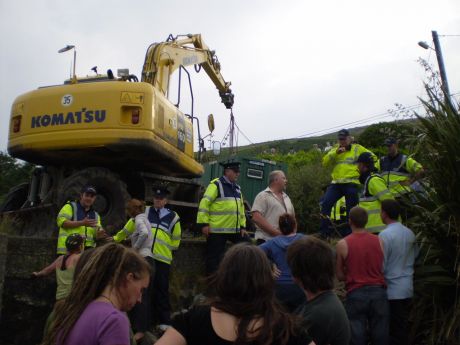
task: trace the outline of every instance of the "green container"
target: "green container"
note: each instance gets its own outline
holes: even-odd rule
[[[240,170],[241,172],[237,182],[241,187],[244,199],[252,205],[256,195],[268,186],[268,177],[270,172],[276,170],[281,170],[287,173],[287,164],[266,160],[255,159],[243,157],[235,157],[231,159],[241,163]],[[223,168],[219,163],[228,161],[223,159],[224,160],[214,161],[203,164],[205,170],[203,175],[200,180],[203,185],[206,186],[210,183],[210,181],[223,175]]]

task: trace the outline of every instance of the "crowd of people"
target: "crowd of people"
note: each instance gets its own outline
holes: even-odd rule
[[[333,165],[332,182],[327,188],[321,204],[322,217],[319,236],[298,233],[294,206],[286,192],[287,178],[283,171],[277,170],[270,173],[267,188],[258,194],[250,211],[256,227],[255,238],[251,238],[246,230],[246,215],[242,191],[237,182],[241,166],[236,160],[223,163],[223,176],[211,181],[199,205],[197,223],[206,239],[205,262],[208,288],[205,301],[171,317],[171,306],[169,300],[169,277],[173,254],[180,244],[181,228],[179,215],[166,207],[168,191],[166,187],[154,187],[152,206],[146,206],[143,200],[131,199],[127,205],[128,223],[112,237],[108,237],[100,226],[100,217],[92,208],[98,191],[92,186],[83,186],[79,200],[65,204],[58,215],[59,236],[57,247],[58,258],[42,271],[32,273],[38,277],[55,272],[57,280],[56,304],[47,322],[43,344],[71,345],[76,344],[153,344],[150,332],[154,323],[161,336],[155,344],[334,344],[408,344],[408,323],[413,287],[413,276],[417,247],[413,232],[401,223],[401,205],[396,199],[409,192],[408,185],[423,174],[421,166],[411,158],[398,153],[396,140],[390,138],[386,141],[390,153],[379,162],[371,152],[352,141],[348,130],[340,130],[338,144],[324,156],[324,165]],[[334,203],[345,196],[347,228],[335,248],[324,239],[331,235],[330,216]],[[336,294],[337,281],[344,281],[346,296],[343,303]],[[103,237],[105,243],[95,249],[97,240]],[[383,177],[376,173],[379,165],[384,173]],[[226,251],[227,241],[235,243]]]

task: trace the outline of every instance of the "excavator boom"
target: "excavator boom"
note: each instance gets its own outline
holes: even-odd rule
[[[142,72],[142,81],[152,84],[156,89],[161,91],[166,97],[169,89],[169,83],[171,75],[181,66],[201,65],[218,90],[222,101],[228,110],[232,108],[234,100],[234,96],[230,88],[231,83],[225,81],[220,71],[220,64],[214,51],[210,50],[203,41],[200,34],[189,35],[184,39],[172,38],[174,39],[165,42],[152,44],[147,50],[144,64]]]

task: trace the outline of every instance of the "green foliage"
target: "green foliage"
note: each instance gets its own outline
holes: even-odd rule
[[[399,148],[403,150],[410,144],[409,139],[410,138],[417,134],[417,129],[413,121],[407,121],[385,122],[371,125],[366,128],[359,137],[359,143],[365,147],[372,150],[377,156],[381,156],[387,154],[384,144],[384,140],[390,136],[400,140]]]
[[[428,114],[424,117],[418,115],[421,133],[416,139],[420,146],[421,160],[427,172],[426,193],[418,195],[418,203],[412,206],[411,211],[416,215],[410,221],[409,225],[417,234],[421,249],[421,264],[416,268],[415,285],[415,307],[413,312],[415,343],[432,344],[460,344],[460,338],[460,211],[460,152],[458,148],[460,144],[460,118],[458,112],[447,105],[432,91],[428,89],[429,101],[423,102]]]
[[[28,181],[31,173],[35,165],[28,163],[20,163],[15,159],[4,152],[0,152],[0,172],[1,170],[0,179],[0,204],[9,190],[9,189],[21,183]]]
[[[295,206],[296,216],[299,223],[298,228],[300,232],[313,233],[318,232],[319,224],[320,220],[319,215],[319,199],[321,195],[322,187],[330,182],[330,171],[322,167],[321,163],[323,154],[317,150],[312,150],[308,151],[301,151],[291,154],[277,154],[271,155],[267,154],[263,154],[259,157],[280,162],[284,162],[288,164],[288,188],[287,192]]]

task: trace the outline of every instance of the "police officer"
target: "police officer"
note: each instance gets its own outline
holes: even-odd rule
[[[229,161],[221,164],[224,168],[224,172],[222,176],[211,181],[204,194],[199,205],[197,217],[197,224],[202,227],[202,232],[206,237],[206,270],[208,275],[213,273],[217,268],[223,256],[227,240],[235,243],[250,240],[245,230],[246,224],[245,211],[240,187],[236,182],[240,173],[240,163],[236,161]]]
[[[57,217],[57,224],[59,228],[59,232],[57,246],[57,254],[61,255],[66,254],[66,248],[65,244],[67,238],[70,234],[77,233],[85,238],[85,247],[96,247],[96,238],[100,232],[105,233],[101,228],[100,215],[93,209],[93,205],[96,199],[97,192],[94,186],[84,186],[81,190],[80,197],[78,201],[67,202],[60,210]]]
[[[417,180],[423,177],[424,171],[422,165],[412,158],[399,152],[398,145],[398,141],[392,137],[388,137],[384,142],[388,150],[388,154],[380,159],[380,167],[381,175],[384,179],[389,189],[395,197],[399,197],[411,191],[410,185]]]
[[[359,199],[359,206],[365,209],[368,214],[368,221],[365,228],[370,232],[377,234],[387,227],[383,222],[380,216],[381,205],[381,201],[388,199],[394,199],[391,193],[388,189],[384,180],[380,175],[376,173],[377,170],[374,165],[374,158],[370,152],[364,152],[357,159],[359,174],[359,180],[363,185],[362,193]]]
[[[165,207],[168,201],[166,197],[169,193],[166,187],[161,186],[153,188],[153,206],[146,206],[145,213],[150,223],[153,239],[153,246],[152,250],[155,266],[155,273],[152,284],[152,289],[153,293],[152,300],[152,307],[154,315],[157,319],[160,331],[164,331],[171,325],[171,307],[169,297],[169,282],[170,268],[173,258],[173,251],[178,249],[181,237],[181,230],[180,219],[177,213]],[[112,238],[117,242],[121,242],[131,235],[135,230],[134,218],[131,218],[124,227]]]
[[[320,232],[323,237],[327,237],[331,235],[331,223],[329,217],[334,204],[345,195],[346,207],[346,220],[348,220],[348,216],[350,209],[358,204],[359,198],[358,194],[359,180],[359,174],[356,168],[356,161],[362,152],[368,152],[373,156],[369,150],[359,144],[353,143],[353,139],[348,130],[343,129],[338,132],[338,144],[331,148],[323,158],[323,166],[328,167],[333,167],[332,172],[332,182],[328,187],[323,198],[321,205],[321,217]],[[342,231],[342,235],[345,236],[352,232],[349,227],[345,227]]]

